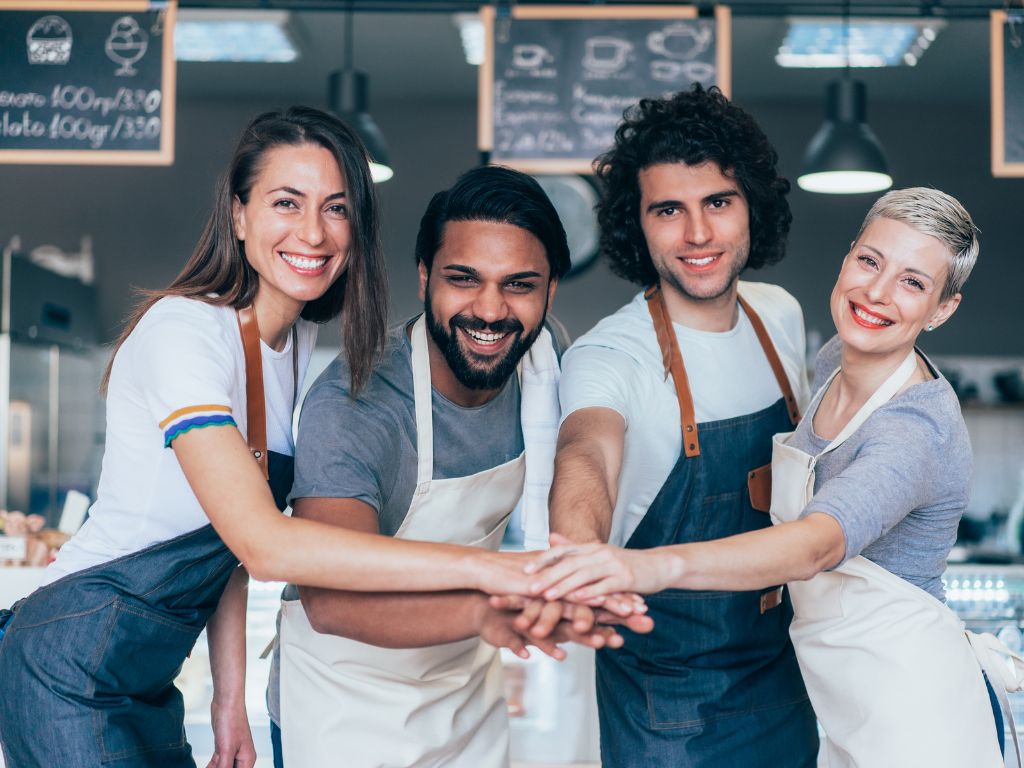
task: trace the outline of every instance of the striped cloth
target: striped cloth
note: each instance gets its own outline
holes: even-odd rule
[[[225,405],[208,404],[185,407],[174,411],[158,424],[164,435],[164,447],[169,447],[174,439],[180,435],[193,429],[211,426],[231,425],[237,427],[230,406]]]

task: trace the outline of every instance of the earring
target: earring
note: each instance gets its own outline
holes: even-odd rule
[[[933,324],[929,323],[926,328],[925,330],[928,332],[935,330]]]

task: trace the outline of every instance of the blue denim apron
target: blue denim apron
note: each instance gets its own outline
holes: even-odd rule
[[[40,589],[15,605],[0,645],[0,735],[7,768],[126,766],[134,768],[194,768],[195,764],[184,733],[182,696],[173,682],[218,602],[238,561],[210,525],[112,561],[70,574]],[[269,481],[280,509],[292,485],[293,457],[269,452]]]
[[[646,636],[620,629],[626,638],[624,648],[597,653],[597,689],[600,719],[602,765],[608,768],[664,766],[694,768],[768,768],[814,766],[818,749],[816,723],[787,632],[793,613],[788,599],[777,588],[751,592],[697,591],[670,589],[646,598],[656,629]],[[792,390],[765,329],[749,305],[740,299],[769,359],[785,396],[757,413],[697,425],[681,356],[661,295],[653,288],[646,294],[660,344],[679,397],[684,447],[673,470],[625,546],[638,549],[715,539],[770,526],[770,516],[753,508],[747,487],[749,470],[771,464],[772,434],[791,430],[798,416]]]

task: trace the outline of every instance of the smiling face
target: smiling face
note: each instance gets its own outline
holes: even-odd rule
[[[278,145],[265,152],[246,204],[236,198],[233,204],[233,218],[236,237],[243,242],[245,258],[259,276],[259,287],[256,299],[257,308],[272,306],[280,313],[298,315],[306,303],[323,295],[345,269],[351,240],[345,180],[332,153],[318,144]]]
[[[892,219],[876,218],[869,224],[846,257],[831,296],[831,311],[838,333],[847,347],[863,353],[899,356],[908,354],[920,332],[929,326],[938,327],[954,312],[960,301],[960,293],[943,302],[940,298],[951,262],[949,253],[938,239],[921,233],[906,224]]]
[[[750,248],[749,209],[738,182],[726,176],[714,162],[691,166],[684,163],[664,163],[647,167],[639,173],[641,225],[652,260],[666,294],[675,294],[679,302],[698,304],[726,297],[731,301],[737,278],[747,262]]]
[[[420,296],[423,300],[432,350],[432,376],[435,386],[453,401],[465,405],[483,401],[504,384],[542,329],[548,305],[554,294],[557,281],[550,279],[550,268],[544,247],[533,234],[515,225],[485,221],[450,221],[445,226],[441,248],[436,252],[429,274],[424,264],[420,264]]]

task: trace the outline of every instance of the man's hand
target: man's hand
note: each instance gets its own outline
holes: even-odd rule
[[[246,710],[243,701],[236,704],[222,704],[215,697],[211,705],[211,717],[215,746],[214,754],[206,768],[252,768],[256,760],[256,754],[247,717]]]
[[[570,619],[558,618],[565,609],[561,604],[550,603],[555,608],[541,609],[530,608],[530,616],[525,618],[519,613],[493,607],[485,601],[480,608],[479,633],[482,639],[495,646],[508,648],[521,658],[529,658],[528,645],[533,645],[549,656],[559,661],[565,658],[565,651],[559,647],[560,643],[573,642],[597,649],[605,647],[622,647],[622,638],[610,626],[594,626],[593,613],[588,607],[589,617],[582,612],[575,616],[579,606],[568,606]],[[539,628],[535,626],[542,617],[544,622]]]

